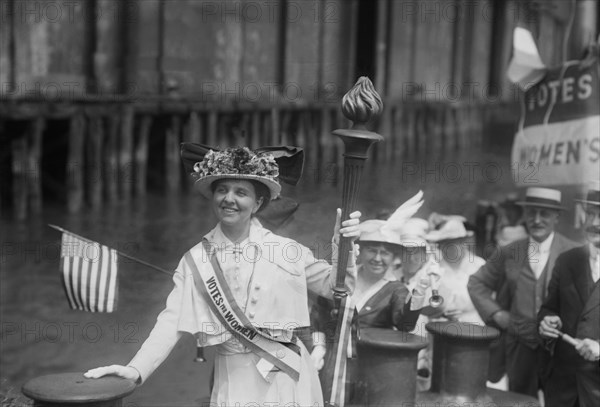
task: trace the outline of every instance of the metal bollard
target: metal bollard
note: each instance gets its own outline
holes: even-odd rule
[[[73,373],[54,374],[37,377],[24,384],[22,388],[22,393],[34,401],[34,407],[63,407],[67,405],[74,407],[121,407],[123,398],[135,390],[136,384],[132,381],[113,376],[108,376],[97,379],[86,379],[81,372]]]
[[[367,406],[390,406],[413,405],[415,400],[416,390],[417,364],[418,352],[427,346],[427,339],[418,336],[390,329],[374,328],[360,329],[360,337],[358,343],[359,384],[361,388],[363,400],[360,405]]]
[[[432,381],[430,391],[418,393],[416,399],[417,405],[422,406],[458,405],[505,406],[525,406],[533,407],[539,405],[538,400],[529,396],[512,392],[486,388],[486,382],[488,373],[489,355],[489,347],[492,341],[500,337],[500,332],[492,327],[451,321],[449,322],[434,322],[426,324],[426,328],[433,336],[433,348]]]

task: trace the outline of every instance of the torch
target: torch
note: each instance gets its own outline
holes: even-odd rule
[[[367,130],[366,125],[371,119],[379,115],[383,108],[383,104],[372,83],[367,77],[360,77],[352,89],[342,99],[342,114],[354,123],[350,129],[335,129],[332,133],[344,142],[344,170],[342,200],[342,212],[341,219],[346,220],[355,209],[362,172],[369,148],[374,143],[384,139],[381,135]],[[348,262],[349,253],[352,249],[350,239],[340,236],[337,270],[333,292],[334,302],[334,310],[331,317],[335,319],[336,327],[334,337],[327,340],[330,346],[325,358],[325,364],[321,375],[323,385],[325,405],[340,407],[344,405],[344,388],[345,366],[351,321],[354,310],[350,305],[345,284],[346,270]]]

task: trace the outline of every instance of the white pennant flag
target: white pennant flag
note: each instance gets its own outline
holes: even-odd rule
[[[520,27],[516,27],[514,31],[513,46],[513,56],[511,60],[506,74],[511,82],[518,84],[519,87],[525,91],[537,83],[546,75],[547,69],[546,65],[542,61],[533,37],[530,31]]]

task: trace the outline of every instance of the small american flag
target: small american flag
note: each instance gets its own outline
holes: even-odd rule
[[[117,308],[118,288],[117,282],[118,262],[117,252],[113,249],[95,242],[83,240],[69,233],[63,233],[61,245],[61,271],[63,284],[70,307],[74,309],[95,312],[113,312]]]

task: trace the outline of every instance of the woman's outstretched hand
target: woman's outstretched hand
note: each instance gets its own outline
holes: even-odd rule
[[[336,219],[334,230],[333,242],[336,244],[339,244],[339,238],[340,234],[346,238],[350,238],[353,244],[360,236],[360,231],[359,226],[361,213],[358,211],[353,212],[345,222],[341,222],[341,209],[337,208]],[[342,227],[340,229],[340,222]]]
[[[100,367],[88,370],[84,375],[87,378],[99,378],[108,375],[115,375],[129,380],[138,381],[140,377],[139,371],[130,366],[114,365]]]

